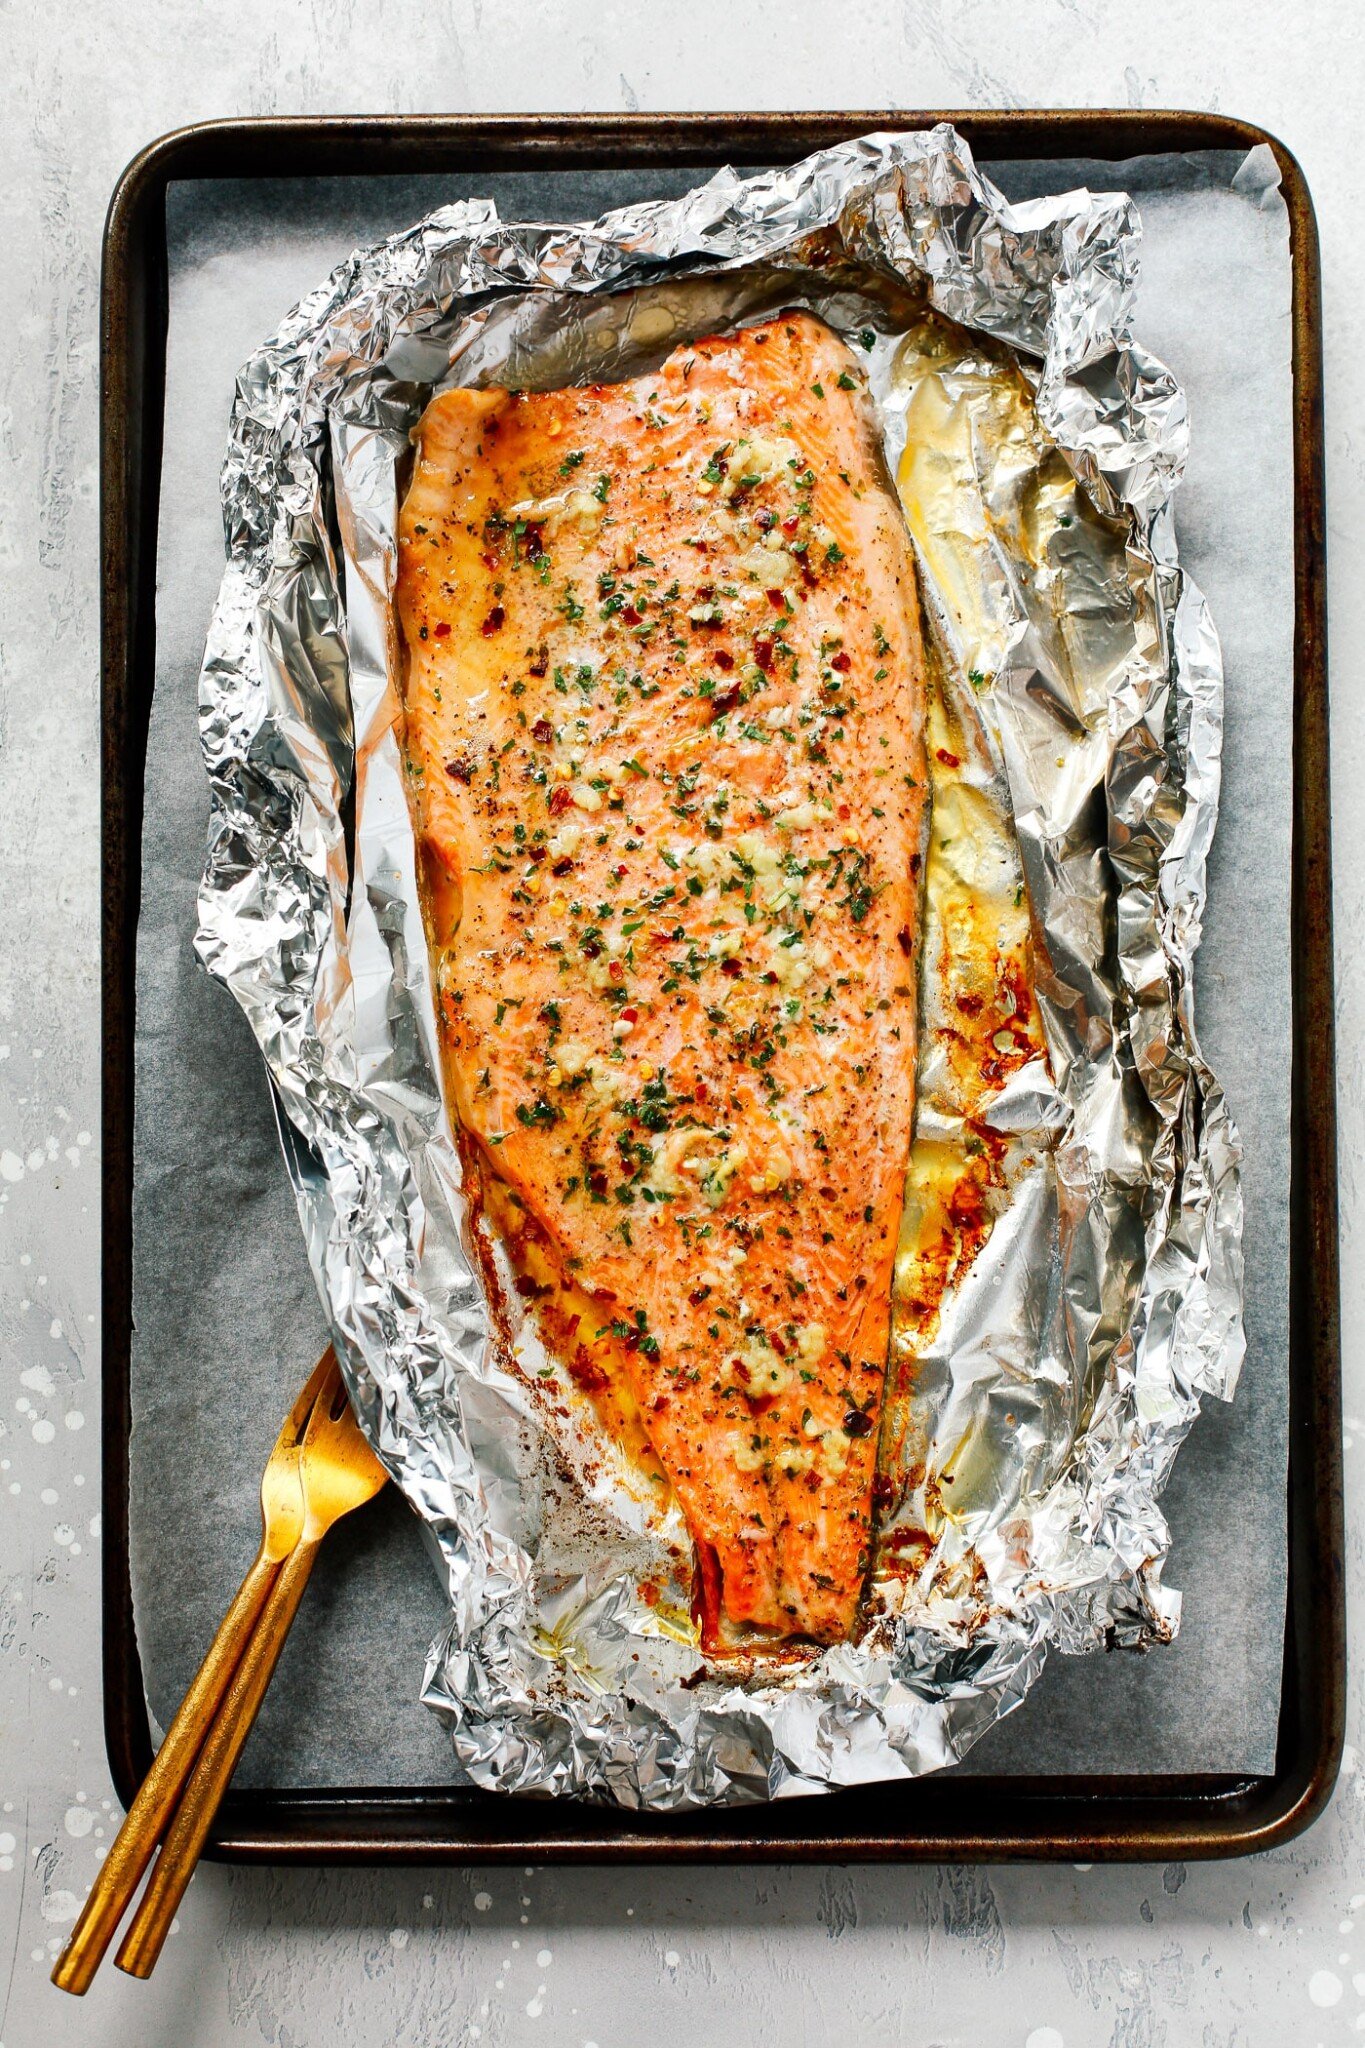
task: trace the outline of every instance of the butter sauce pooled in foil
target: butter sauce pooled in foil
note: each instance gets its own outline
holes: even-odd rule
[[[1158,1495],[1202,1394],[1231,1395],[1241,1357],[1240,1204],[1236,1131],[1195,1039],[1189,985],[1218,796],[1222,687],[1217,642],[1202,599],[1177,564],[1170,509],[1187,437],[1180,389],[1131,336],[1140,227],[1127,198],[1082,193],[1010,207],[949,128],[860,139],[751,181],[725,171],[682,200],[633,206],[590,225],[509,226],[481,201],[451,206],[343,264],[241,372],[223,483],[229,559],[201,676],[202,736],[214,799],[197,949],[250,1017],[280,1096],[301,1220],[359,1415],[422,1519],[452,1610],[428,1661],[425,1698],[447,1717],[463,1782],[664,1809],[776,1797],[924,1772],[953,1761],[1025,1695],[1047,1652],[1168,1640],[1179,1622]],[[395,598],[398,512],[411,469],[410,432],[435,391],[461,385],[549,391],[653,371],[680,345],[800,307],[835,329],[863,367],[917,560],[924,618],[930,818],[923,885],[915,1126],[895,1260],[865,1612],[849,1638],[741,1665],[700,1654],[688,1526],[638,1432],[573,1383],[513,1204],[470,1183],[448,1112],[405,762]]]

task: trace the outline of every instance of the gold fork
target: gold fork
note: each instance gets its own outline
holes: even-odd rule
[[[197,1786],[202,1803],[206,1786],[195,1764],[206,1759],[210,1741],[222,1752],[227,1734],[234,1736],[230,1759],[204,1815],[204,1836],[257,1711],[323,1533],[330,1523],[380,1489],[386,1476],[364,1443],[346,1402],[334,1353],[329,1346],[285,1420],[266,1468],[261,1489],[263,1532],[260,1548],[113,1844],[51,1977],[58,1987],[78,1995],[85,1993],[183,1792]],[[311,1490],[316,1499],[307,1561],[291,1580],[288,1609],[280,1625],[282,1569],[310,1537],[309,1502],[303,1478],[304,1447],[312,1440],[352,1474],[351,1495],[344,1506],[315,1471]],[[197,1846],[188,1864],[142,1975],[149,1973],[198,1854]],[[253,1662],[257,1681],[248,1692],[242,1682],[247,1662]],[[270,1630],[269,1659],[258,1651],[260,1635]],[[336,1508],[317,1528],[323,1506]]]
[[[304,1506],[302,1531],[272,1586],[261,1619],[230,1682],[224,1705],[209,1731],[133,1920],[115,1959],[118,1967],[143,1979],[151,1973],[211,1829],[212,1823],[263,1699],[323,1538],[336,1522],[374,1496],[388,1478],[360,1430],[339,1374],[319,1394],[304,1433],[299,1464]]]
[[[53,1983],[77,1996],[85,1992],[154,1851],[262,1609],[280,1566],[296,1545],[303,1528],[304,1506],[299,1467],[302,1434],[323,1386],[332,1384],[337,1368],[330,1346],[309,1378],[281,1428],[261,1481],[262,1531],[260,1547],[178,1711],[103,1864],[53,1973]]]

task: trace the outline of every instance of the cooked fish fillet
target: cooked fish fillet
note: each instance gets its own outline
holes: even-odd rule
[[[433,400],[416,430],[417,464],[400,520],[399,611],[406,652],[406,746],[425,875],[449,1085],[462,1129],[598,1320],[577,1335],[629,1390],[696,1540],[703,1643],[715,1649],[741,1632],[837,1641],[854,1626],[867,1566],[892,1267],[913,1123],[920,864],[925,802],[923,669],[913,562],[899,509],[885,481],[865,379],[848,347],[812,316],[796,314],[678,349],[656,373],[621,384],[535,393],[455,389]]]

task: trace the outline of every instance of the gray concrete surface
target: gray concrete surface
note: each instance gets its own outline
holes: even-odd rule
[[[1158,1869],[383,1873],[203,1871],[150,1986],[108,1972],[82,2006],[50,1990],[46,1973],[114,1827],[98,1711],[98,1271],[96,327],[100,222],[117,171],[149,136],[191,119],[236,112],[774,106],[1134,104],[1222,109],[1268,125],[1300,155],[1317,200],[1325,266],[1336,868],[1350,1583],[1357,1614],[1365,1592],[1358,1476],[1365,1422],[1365,1296],[1358,1161],[1365,1132],[1365,887],[1349,839],[1365,757],[1365,412],[1358,361],[1365,59],[1360,14],[1347,0],[1305,0],[1291,13],[1267,0],[844,0],[715,0],[401,4],[401,0],[77,0],[61,12],[0,0],[0,302],[10,338],[0,360],[0,859],[8,912],[0,975],[0,2048],[189,2048],[503,2044],[803,2048],[853,2040],[934,2048],[1267,2048],[1347,2042],[1365,2033],[1365,1784],[1352,1747],[1334,1807],[1289,1849],[1238,1865]],[[1349,1736],[1360,1743],[1360,1686],[1353,1679]]]

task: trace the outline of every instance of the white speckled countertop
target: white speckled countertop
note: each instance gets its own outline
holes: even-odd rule
[[[0,862],[9,906],[0,987],[0,2048],[225,2048],[546,2043],[546,2048],[632,2048],[645,2042],[815,2048],[864,2039],[916,2048],[1274,2048],[1345,2042],[1365,2035],[1365,1783],[1351,1748],[1335,1803],[1314,1830],[1284,1851],[1240,1864],[1157,1868],[397,1872],[203,1870],[150,1987],[108,1970],[80,2006],[50,1989],[46,1973],[115,1824],[100,1727],[98,1640],[98,857],[96,327],[100,228],[114,178],[142,142],[188,120],[232,113],[847,106],[1135,105],[1223,110],[1269,127],[1299,154],[1318,207],[1324,267],[1334,778],[1347,819],[1365,757],[1365,413],[1354,355],[1360,305],[1357,219],[1365,202],[1365,25],[1348,0],[1304,0],[1292,13],[1262,0],[843,0],[689,0],[520,0],[233,0],[80,0],[64,13],[7,5],[0,85],[5,302],[14,343],[0,361]],[[1365,1453],[1365,1286],[1357,1166],[1365,1141],[1365,882],[1338,850],[1336,904],[1350,1589],[1357,1614],[1365,1601],[1357,1462]],[[1348,1738],[1361,1742],[1360,1686],[1352,1682]]]

